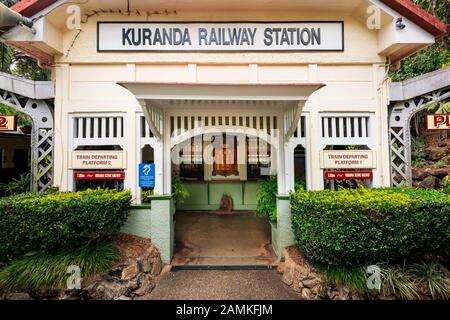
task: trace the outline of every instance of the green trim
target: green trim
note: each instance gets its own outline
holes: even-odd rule
[[[131,205],[130,208],[131,210],[136,209],[151,209],[151,205],[149,204],[144,204],[140,205]]]
[[[288,194],[278,194],[276,195],[277,199],[282,200],[290,200],[290,195]]]
[[[172,193],[173,194],[156,195],[152,195],[148,196],[148,199],[153,200],[171,200],[173,198],[174,194]]]

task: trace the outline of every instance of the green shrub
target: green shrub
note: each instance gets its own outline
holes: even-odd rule
[[[277,186],[277,176],[270,176],[268,180],[263,181],[260,185],[258,189],[257,196],[257,203],[256,212],[259,216],[268,218],[271,222],[276,222],[277,218],[277,195],[278,191]],[[296,179],[294,187],[296,191],[306,191],[306,183],[300,179]]]
[[[126,220],[131,197],[130,192],[121,192],[113,190],[103,190],[99,189],[72,193],[27,193],[0,199],[0,257],[13,258],[32,251],[45,251],[49,252],[55,250],[77,248],[98,240],[113,232],[117,232]]]
[[[174,176],[172,180],[172,188],[174,204],[177,207],[183,204],[185,200],[190,194],[188,190],[178,176]]]
[[[442,192],[423,189],[404,189],[392,188],[390,189],[345,189],[338,191],[297,192],[291,196],[291,204],[293,219],[293,229],[298,246],[308,258],[315,262],[340,265],[362,265],[366,263],[391,262],[400,262],[404,259],[417,260],[429,254],[445,255],[450,246],[450,197]]]
[[[276,201],[277,189],[277,177],[272,175],[269,179],[261,183],[258,189],[257,196],[257,205],[256,212],[259,216],[266,217],[271,221],[276,221],[277,219]]]
[[[30,187],[31,183],[30,178],[30,173],[21,175],[19,179],[14,179],[11,181],[7,183],[0,183],[0,197],[9,196],[16,194],[28,192],[30,191]]]
[[[24,289],[29,290],[34,290],[66,285],[65,284],[70,274],[66,274],[68,266],[75,265],[80,267],[81,277],[86,277],[96,273],[105,272],[115,263],[119,261],[119,254],[116,248],[110,242],[101,241],[91,246],[87,246],[77,249],[60,251],[53,254],[47,254],[40,252],[36,252],[26,255],[20,259],[14,261],[9,265],[0,271],[0,291],[7,291]]]

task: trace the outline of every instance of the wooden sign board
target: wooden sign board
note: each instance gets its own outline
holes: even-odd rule
[[[75,151],[71,153],[69,168],[72,169],[90,169],[99,170],[103,169],[107,170],[120,169],[126,169],[126,151]]]
[[[323,150],[321,158],[321,168],[324,169],[372,169],[376,167],[375,152],[370,150]]]
[[[17,115],[0,115],[0,131],[16,131],[17,129]]]

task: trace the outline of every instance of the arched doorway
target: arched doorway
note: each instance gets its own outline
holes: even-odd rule
[[[173,133],[172,162],[172,175],[189,191],[189,196],[178,206],[174,217],[175,223],[175,246],[172,264],[177,266],[246,265],[270,266],[274,264],[277,258],[272,248],[271,229],[267,219],[256,216],[256,195],[260,183],[276,171],[271,162],[272,156],[276,154],[275,146],[270,145],[271,137],[266,131],[261,135],[251,128],[240,126],[233,128],[228,127],[221,130],[212,126],[205,126],[189,132],[184,132],[181,138]],[[231,125],[233,120],[229,119]]]

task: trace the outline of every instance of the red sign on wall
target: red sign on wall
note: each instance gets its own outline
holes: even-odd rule
[[[450,114],[434,114],[430,115],[425,115],[425,128],[428,130],[450,130]]]
[[[125,178],[125,173],[122,171],[78,171],[74,173],[74,179],[77,180],[124,180]]]
[[[17,129],[17,115],[0,115],[0,131],[16,131]]]
[[[325,172],[324,173],[324,179],[329,180],[342,180],[361,179],[373,179],[373,175],[372,171],[327,171]]]

